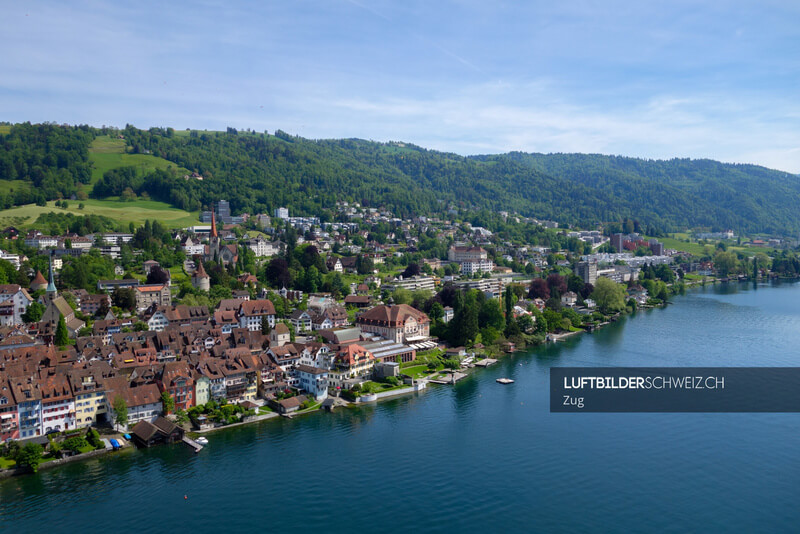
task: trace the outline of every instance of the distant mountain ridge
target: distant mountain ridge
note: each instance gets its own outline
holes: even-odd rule
[[[700,227],[755,233],[792,234],[800,231],[800,220],[796,208],[800,200],[800,177],[754,165],[727,164],[709,160],[652,160],[591,154],[544,154],[513,152],[499,155],[465,156],[429,150],[406,143],[381,143],[357,139],[311,140],[276,131],[275,135],[231,130],[224,132],[178,131],[168,128],[105,130],[82,126],[71,136],[73,145],[81,146],[100,134],[122,135],[131,153],[151,154],[203,175],[205,180],[192,180],[161,169],[148,174],[110,171],[93,187],[97,197],[128,188],[187,210],[197,210],[219,199],[229,199],[233,212],[270,213],[278,206],[288,207],[293,214],[332,217],[338,200],[356,201],[372,207],[385,207],[399,216],[444,214],[451,208],[461,208],[463,217],[478,222],[499,220],[498,211],[518,212],[522,215],[587,226],[630,218],[646,226],[671,231]],[[14,125],[8,134],[0,133],[0,179],[41,180],[42,171],[18,164],[24,156],[25,144],[11,139],[16,129],[37,129],[37,125]],[[72,135],[53,125],[24,136],[39,139],[37,165],[56,164],[61,158],[42,158],[41,148],[48,145],[48,135]],[[66,184],[74,191],[86,178],[82,175]],[[75,148],[75,161],[85,161],[85,148]],[[53,180],[46,194],[56,194],[60,182]],[[13,147],[15,154],[2,153],[3,147]],[[2,172],[14,168],[7,179]]]

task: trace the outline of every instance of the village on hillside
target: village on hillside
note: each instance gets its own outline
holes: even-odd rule
[[[736,237],[730,232],[709,237],[720,239],[702,255],[667,248],[658,239],[641,237],[629,220],[619,231],[563,229],[558,224],[501,212],[506,225],[497,232],[473,224],[426,217],[400,219],[385,210],[339,202],[337,221],[321,222],[317,217],[292,217],[284,207],[270,215],[233,215],[224,199],[202,214],[198,225],[172,232],[151,221],[129,232],[49,235],[33,229],[26,233],[10,226],[2,232],[0,309],[0,442],[37,440],[47,446],[47,437],[93,427],[135,434],[147,445],[165,418],[181,428],[209,429],[269,414],[288,414],[317,408],[330,397],[345,403],[372,400],[379,394],[422,388],[428,380],[447,383],[479,355],[492,356],[595,328],[624,312],[661,304],[686,286],[715,278],[769,276],[798,270],[791,260],[760,252],[744,256],[725,249]]]

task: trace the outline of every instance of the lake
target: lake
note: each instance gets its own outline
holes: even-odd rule
[[[640,311],[600,331],[506,358],[489,369],[479,370],[455,386],[432,386],[425,392],[372,405],[309,415],[293,420],[279,419],[209,434],[210,444],[197,456],[182,444],[111,455],[27,476],[0,481],[0,532],[139,532],[178,530],[191,533],[230,531],[404,532],[587,531],[619,532],[754,531],[796,531],[800,522],[800,414],[549,414],[549,370],[551,366],[800,366],[800,283],[783,283],[774,285],[730,284],[691,290],[664,309]],[[504,387],[494,381],[499,377],[513,378],[515,383]]]

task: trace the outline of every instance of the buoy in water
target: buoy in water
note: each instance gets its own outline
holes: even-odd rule
[[[188,500],[188,496],[186,495],[184,495],[184,499],[187,500]]]

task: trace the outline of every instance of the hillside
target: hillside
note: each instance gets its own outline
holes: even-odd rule
[[[788,229],[797,230],[799,221],[796,210],[792,206],[797,202],[800,189],[800,177],[754,165],[726,164],[711,160],[674,159],[670,160],[652,160],[592,154],[534,154],[512,153],[500,157],[512,159],[540,172],[599,190],[614,191],[620,206],[627,206],[632,212],[638,208],[644,215],[638,217],[648,220],[660,218],[677,222],[679,226],[707,226],[779,233]]]
[[[800,177],[751,165],[731,165],[708,160],[681,160],[657,161],[587,154],[510,154],[466,157],[399,143],[377,143],[355,139],[309,140],[278,131],[273,135],[251,132],[176,132],[169,128],[102,130],[85,127],[64,128],[50,125],[14,125],[0,140],[0,207],[50,200],[82,190],[99,199],[142,194],[193,213],[220,199],[228,199],[234,212],[266,213],[281,205],[297,215],[319,215],[325,220],[333,217],[338,200],[356,201],[371,207],[385,207],[400,217],[422,214],[436,215],[455,207],[472,223],[492,226],[500,223],[498,211],[514,211],[524,215],[587,226],[602,222],[618,222],[626,218],[638,220],[646,228],[662,232],[700,227],[775,234],[800,232],[800,220],[794,212],[800,196]],[[46,146],[73,147],[73,158],[61,147],[56,158],[42,152]],[[183,178],[190,170],[201,173],[203,181]],[[26,153],[26,139],[36,141]],[[22,187],[12,188],[15,179]]]
[[[190,172],[186,169],[176,167],[174,163],[148,154],[126,154],[126,142],[122,139],[113,138],[108,135],[98,135],[89,146],[89,160],[91,164],[91,179],[87,186],[88,190],[109,170],[129,166],[135,167],[142,174],[146,174],[156,169],[173,170],[182,176]]]
[[[126,227],[130,222],[137,226],[142,224],[147,220],[159,220],[166,228],[181,228],[198,224],[198,213],[191,213],[173,207],[166,203],[155,201],[138,200],[133,202],[124,202],[117,200],[99,200],[90,199],[83,201],[70,201],[66,209],[56,207],[52,201],[43,206],[33,204],[10,208],[0,211],[0,227],[11,225],[21,228],[27,228],[32,227],[39,216],[46,213],[71,213],[78,216],[83,215],[100,215],[110,218]],[[79,204],[85,205],[81,210]]]

